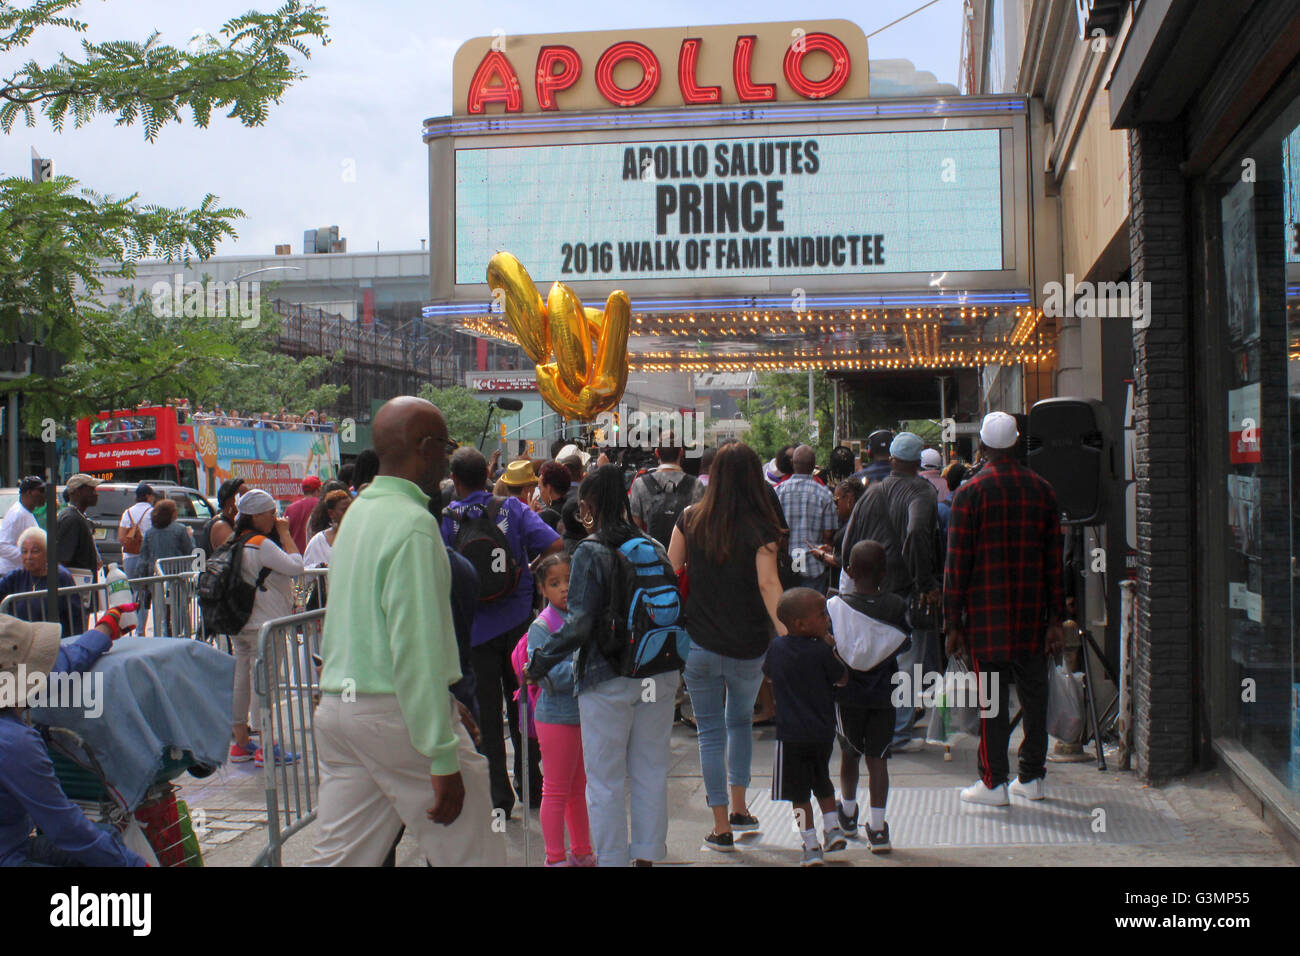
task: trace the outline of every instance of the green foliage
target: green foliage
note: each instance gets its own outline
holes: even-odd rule
[[[221,239],[236,237],[234,222],[244,214],[208,195],[192,210],[137,204],[135,194],[121,199],[99,195],[64,176],[37,185],[20,178],[0,179],[0,334],[6,342],[31,334],[67,359],[65,371],[52,379],[33,375],[0,382],[0,393],[16,390],[26,396],[26,428],[34,433],[43,417],[66,422],[92,411],[159,397],[189,396],[211,401],[201,390],[235,389],[248,408],[327,404],[328,391],[312,391],[309,382],[328,366],[328,359],[298,363],[273,353],[265,339],[252,351],[226,328],[185,318],[160,329],[146,307],[109,307],[100,300],[105,277],[133,278],[135,260],[146,257],[184,260],[210,257]],[[0,130],[8,134],[19,116],[31,127],[40,113],[60,131],[70,116],[75,129],[100,115],[114,116],[119,126],[140,122],[149,141],[188,108],[196,125],[207,127],[214,106],[248,127],[264,124],[271,104],[304,74],[292,65],[291,54],[309,57],[308,40],[327,42],[324,9],[290,0],[272,14],[250,12],[225,23],[222,42],[210,37],[183,50],[160,43],[156,33],[143,42],[81,43],[82,59],[62,55],[47,68],[31,61],[0,81]],[[39,0],[23,7],[0,3],[0,53],[22,48],[42,27],[86,31],[85,24],[65,14],[81,0]],[[243,364],[239,381],[226,382],[231,371]]]
[[[185,50],[161,43],[156,32],[143,41],[81,42],[82,60],[63,55],[48,68],[30,61],[0,84],[0,129],[8,134],[19,115],[29,127],[35,125],[37,111],[45,115],[56,130],[62,130],[69,114],[76,129],[100,115],[116,116],[118,125],[141,123],[146,139],[152,141],[167,122],[181,122],[181,109],[189,108],[194,124],[206,129],[214,106],[248,127],[264,124],[270,103],[278,103],[286,90],[305,75],[292,65],[290,52],[310,57],[307,41],[315,37],[325,46],[327,22],[323,8],[290,0],[273,14],[250,12],[228,21],[221,29],[224,42],[210,36],[195,38]],[[24,8],[0,7],[0,52],[27,45],[38,27],[63,27],[84,33],[86,24],[58,13],[79,6],[82,0],[45,0]]]
[[[420,396],[437,406],[447,420],[450,438],[460,444],[476,446],[482,434],[484,423],[487,416],[487,402],[470,389],[458,386],[439,388],[426,384],[420,391]],[[490,450],[495,448],[499,422],[505,419],[508,423],[508,428],[513,426],[510,420],[518,418],[518,413],[506,412],[496,409],[493,413],[486,446]]]
[[[810,441],[811,430],[808,413],[808,373],[759,373],[755,396],[741,404],[752,428],[744,441],[754,447],[765,461],[771,459],[783,445],[811,444],[816,450],[818,464],[825,464],[833,447],[833,425],[834,413],[832,385],[825,372],[813,372],[815,414],[819,429],[818,441]]]
[[[236,209],[217,207],[215,198],[207,195],[197,211],[132,205],[135,196],[115,200],[86,191],[74,196],[75,180],[62,177],[40,184],[17,178],[0,179],[0,335],[14,341],[21,325],[39,321],[45,332],[45,344],[69,356],[78,356],[87,341],[94,341],[106,310],[98,297],[105,277],[133,277],[132,260],[152,255],[169,259],[192,252],[202,258],[211,255],[221,237],[236,235],[231,221],[243,215]]]
[[[295,358],[276,351],[280,319],[265,301],[258,321],[245,328],[240,318],[173,316],[166,310],[153,308],[147,295],[134,304],[121,304],[97,312],[78,359],[67,363],[58,379],[30,379],[24,394],[28,429],[48,415],[71,430],[76,419],[98,411],[186,398],[192,403],[245,412],[277,412],[282,406],[295,415],[329,407],[347,391],[344,386],[313,384],[341,361],[342,356]]]

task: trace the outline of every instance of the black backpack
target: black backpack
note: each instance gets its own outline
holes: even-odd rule
[[[227,542],[207,559],[203,570],[198,573],[196,584],[197,597],[205,633],[232,635],[240,632],[251,616],[257,591],[262,589],[266,578],[272,571],[268,568],[262,568],[255,584],[250,584],[241,577],[244,546],[257,532],[248,532]]]
[[[446,508],[443,513],[457,524],[452,548],[471,562],[478,573],[480,586],[478,602],[483,605],[495,602],[511,595],[519,583],[521,569],[497,520],[506,502],[503,497],[494,496],[485,504],[468,505],[458,509]]]
[[[684,611],[676,576],[664,548],[655,541],[640,535],[627,539],[621,547],[614,549],[615,560],[608,617],[596,630],[596,646],[620,675],[639,679],[683,668],[690,648],[690,638],[685,628]]]
[[[696,478],[684,472],[675,486],[668,487],[658,481],[653,473],[647,473],[640,479],[647,483],[652,493],[652,497],[646,524],[646,532],[666,548],[670,542],[673,529],[679,517],[690,503],[695,489]]]

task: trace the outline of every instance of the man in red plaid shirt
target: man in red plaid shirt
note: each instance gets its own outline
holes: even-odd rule
[[[988,671],[991,690],[999,696],[996,716],[981,714],[978,762],[981,779],[961,792],[962,801],[997,806],[1008,806],[1010,795],[1043,800],[1047,750],[1046,716],[1048,685],[1048,656],[1061,652],[1063,611],[1062,540],[1057,499],[1049,483],[1014,458],[1018,434],[1015,419],[1002,411],[986,415],[979,435],[987,462],[977,475],[959,488],[952,501],[944,585],[947,654],[967,657],[973,664],[979,687],[985,686],[982,674]],[[1009,682],[1014,677],[1024,717],[1024,739],[1019,751],[1019,777],[1008,786]]]

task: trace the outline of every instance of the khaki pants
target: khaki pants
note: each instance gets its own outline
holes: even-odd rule
[[[505,833],[493,828],[487,761],[475,752],[471,739],[460,722],[452,695],[446,696],[459,741],[459,762],[466,795],[460,816],[449,826],[432,823],[426,816],[434,801],[429,772],[429,758],[417,752],[410,742],[409,731],[395,695],[359,695],[355,701],[343,702],[338,695],[324,695],[315,715],[315,737],[321,773],[319,816],[320,831],[309,866],[380,866],[403,825],[417,839],[428,862],[434,866],[500,866],[505,864]]]

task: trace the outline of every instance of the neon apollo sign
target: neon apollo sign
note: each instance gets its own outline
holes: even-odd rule
[[[831,34],[815,33],[794,38],[785,54],[782,67],[786,82],[801,96],[810,100],[825,99],[842,90],[849,77],[852,61],[845,45]],[[602,96],[614,107],[642,106],[658,89],[662,74],[659,58],[649,47],[636,41],[624,41],[608,46],[596,61],[595,84]],[[488,50],[475,73],[468,94],[467,111],[472,114],[482,113],[487,103],[503,103],[507,112],[522,112],[522,89],[516,70],[504,50]],[[575,85],[584,67],[579,52],[568,46],[543,46],[538,54],[535,76],[537,101],[543,110],[559,110],[557,94]],[[777,99],[776,84],[760,82],[753,77],[754,36],[736,37],[732,63],[734,90],[740,102],[767,102]],[[722,87],[700,85],[695,77],[702,43],[700,38],[688,38],[683,41],[677,58],[677,80],[683,104],[713,104],[721,102]],[[810,79],[804,71],[804,56],[817,50],[830,55],[833,64],[830,74],[821,80]],[[640,82],[629,88],[620,87],[613,79],[614,68],[626,59],[635,62],[643,72]]]
[[[766,103],[781,100],[823,100],[841,94],[862,99],[867,96],[867,43],[858,26],[842,20],[640,30],[633,40],[620,33],[603,32],[507,37],[503,31],[467,42],[456,55],[456,110],[479,116],[492,106],[513,113],[670,105],[674,80],[678,103],[689,106],[729,103]]]

